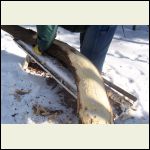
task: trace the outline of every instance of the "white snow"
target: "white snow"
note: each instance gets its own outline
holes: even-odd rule
[[[64,113],[62,115],[58,116],[54,119],[49,120],[49,123],[66,123],[70,122],[70,120],[74,123],[78,123],[78,119],[73,115],[71,107],[70,109],[69,109],[62,105],[61,105],[60,101],[61,101],[59,96],[57,94],[58,89],[59,91],[59,86],[52,90],[52,86],[48,86],[46,83],[46,78],[37,75],[33,75],[24,71],[21,66],[24,60],[26,55],[22,49],[20,49],[10,36],[10,35],[3,31],[2,30],[1,39],[1,44],[2,42],[1,51],[1,59],[2,57],[1,64],[1,109],[2,107],[1,122],[4,123],[24,123],[22,124],[31,123],[48,123],[47,118],[48,117],[43,117],[34,115],[32,110],[32,106],[36,104],[39,104],[45,107],[48,107],[53,110],[63,110]],[[19,100],[15,98],[14,94],[17,89],[31,90],[32,91],[28,94],[20,96]],[[14,116],[16,117],[11,117]]]
[[[20,48],[17,45],[9,34],[1,30],[1,106],[2,110],[1,117],[1,123],[22,123],[26,124],[37,123],[66,123],[70,122],[70,117],[72,123],[78,123],[78,119],[73,114],[71,108],[67,108],[60,103],[60,98],[57,93],[59,86],[52,90],[50,86],[46,84],[46,77],[43,77],[36,74],[32,74],[27,72],[22,69],[21,65],[23,62],[26,55],[24,51]],[[131,26],[124,26],[125,34],[126,37],[124,37],[121,26],[118,27],[107,54],[103,70],[104,75],[106,78],[122,88],[126,90],[130,93],[135,95],[138,99],[135,105],[136,111],[131,111],[129,117],[121,120],[116,120],[115,123],[119,123],[123,124],[128,123],[149,123],[149,30],[147,26],[137,26],[136,31],[131,30]],[[32,106],[35,104],[39,104],[43,106],[49,106],[49,108],[63,110],[64,113],[49,121],[47,121],[47,117],[36,116],[32,111]],[[79,33],[72,33],[62,28],[58,28],[58,33],[56,38],[65,42],[74,47],[78,50],[80,50]],[[16,99],[14,95],[16,89],[32,90],[29,94],[21,95],[20,99]],[[35,26],[24,26],[24,27],[36,30]]]
[[[134,106],[138,109],[134,112],[131,112],[131,116],[127,119],[123,121],[115,121],[118,123],[149,123],[149,34],[148,27],[146,26],[138,26],[136,31],[131,30],[131,26],[127,26],[126,28],[125,26],[125,31],[126,39],[124,36],[121,27],[117,29],[116,33],[109,49],[105,62],[103,71],[108,79],[125,90],[134,95],[138,98],[137,102]]]

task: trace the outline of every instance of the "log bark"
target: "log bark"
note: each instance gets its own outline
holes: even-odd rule
[[[103,80],[98,70],[93,63],[79,52],[72,47],[65,43],[57,40],[55,40],[50,48],[49,48],[47,53],[52,56],[55,57],[59,60],[73,72],[76,81],[78,97],[77,100],[77,111],[80,119],[83,124],[108,124],[113,123],[113,115],[111,107],[106,93],[104,85]],[[21,40],[27,43],[28,44],[32,44],[32,45],[36,43],[36,32],[29,30],[23,28],[18,26],[1,26],[1,30],[2,29],[11,34],[16,38]]]

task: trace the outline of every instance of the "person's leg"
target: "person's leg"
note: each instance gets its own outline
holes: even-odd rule
[[[85,33],[81,33],[80,37],[81,47],[80,46],[81,53],[91,60],[96,66],[100,71],[101,73],[103,65],[109,46],[111,42],[116,29],[116,26],[100,25],[102,26],[96,25],[91,25],[93,26],[88,26],[88,27]]]
[[[37,43],[41,51],[45,51],[50,47],[56,36],[58,26],[56,25],[38,25],[36,26],[37,28],[37,34],[38,36]]]
[[[85,30],[87,27],[87,25],[58,25],[61,27],[71,32],[81,32],[85,31]]]

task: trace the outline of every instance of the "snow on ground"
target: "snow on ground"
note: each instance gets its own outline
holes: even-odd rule
[[[78,123],[78,121],[77,117],[73,115],[72,110],[71,108],[67,108],[61,104],[60,99],[60,98],[57,93],[58,88],[60,87],[57,87],[52,90],[52,86],[47,85],[46,80],[46,78],[37,75],[33,75],[29,73],[24,71],[21,66],[24,61],[26,55],[23,50],[18,47],[14,42],[12,38],[6,32],[2,31],[1,38],[1,44],[2,42],[1,51],[1,103],[2,113],[1,118],[1,122],[4,123],[24,123],[22,124],[31,123],[68,123],[72,122],[74,123]],[[64,113],[52,119],[50,118],[47,122],[48,117],[45,117],[37,116],[33,114],[32,107],[36,104],[41,105],[45,107],[49,106],[50,109],[55,110],[62,110]],[[30,90],[32,91],[28,94],[22,95],[18,98],[15,94],[16,89],[17,90],[22,90],[22,89],[26,91]]]
[[[136,105],[137,111],[131,113],[131,114],[130,118],[120,122],[120,121],[117,123],[149,123],[149,34],[148,27],[146,26],[138,26],[136,31],[131,30],[131,26],[127,26],[125,29],[125,33],[126,39],[124,36],[121,27],[117,29],[117,30],[107,55],[104,66],[104,70],[103,71],[108,79],[117,85],[134,95],[138,98]]]
[[[25,124],[36,123],[78,123],[78,119],[76,117],[72,112],[72,108],[68,108],[61,104],[60,99],[57,93],[59,87],[52,89],[52,85],[47,85],[46,78],[36,74],[32,74],[23,70],[21,66],[23,62],[26,55],[23,50],[18,47],[9,34],[1,30],[1,97],[1,106],[2,110],[1,117],[1,123],[21,123]],[[135,103],[136,111],[131,111],[129,117],[125,119],[121,120],[116,120],[115,124],[116,123],[149,123],[149,30],[147,26],[137,26],[136,31],[131,30],[131,26],[124,26],[125,34],[125,38],[121,26],[118,26],[117,30],[113,39],[106,57],[103,72],[106,78],[122,88],[133,94],[138,98],[137,103]],[[58,28],[58,34],[56,38],[65,42],[74,47],[78,50],[80,50],[79,39],[79,33],[72,33],[62,28]],[[40,116],[36,116],[33,112],[32,108],[36,103],[45,107],[49,106],[50,109],[57,110],[63,110],[64,113],[57,116],[53,119],[51,117],[48,121],[47,117]],[[23,90],[30,91],[28,94],[22,95],[18,98],[15,94],[15,90]],[[34,26],[23,26],[35,30],[36,30]]]

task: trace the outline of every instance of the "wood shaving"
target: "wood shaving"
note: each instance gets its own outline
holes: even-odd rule
[[[21,90],[17,89],[15,92],[16,94],[21,95],[29,94],[31,91],[32,90],[28,90],[26,91],[22,89]]]
[[[61,110],[50,110],[49,108],[36,104],[34,105],[33,105],[32,109],[34,114],[42,116],[46,116],[55,115],[59,115],[63,113],[63,111]]]

